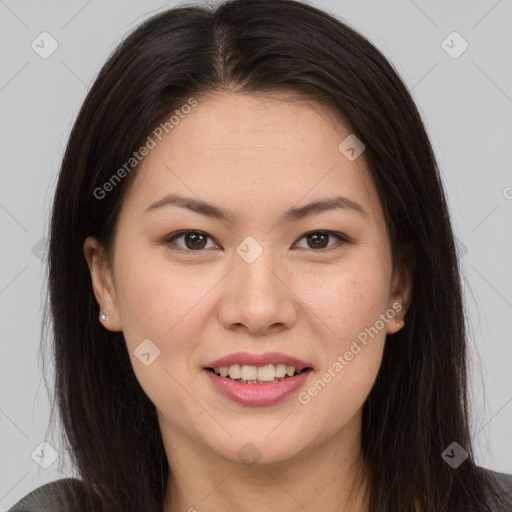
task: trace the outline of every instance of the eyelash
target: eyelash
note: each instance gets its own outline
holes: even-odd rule
[[[315,234],[319,233],[326,234],[330,236],[334,236],[339,239],[338,243],[326,248],[316,249],[310,249],[311,251],[323,253],[335,249],[341,244],[350,244],[354,241],[349,237],[341,233],[325,230],[317,230],[315,231],[310,231],[306,233],[299,238],[299,241],[311,234]],[[167,236],[162,242],[166,245],[170,245],[177,239],[187,234],[192,233],[200,234],[206,236],[209,240],[215,241],[212,237],[206,233],[198,230],[183,230]],[[205,252],[207,249],[190,250],[179,247],[171,249],[184,253],[191,254],[189,253],[199,254]]]

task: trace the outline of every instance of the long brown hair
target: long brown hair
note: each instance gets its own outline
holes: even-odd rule
[[[116,512],[162,512],[169,470],[154,405],[144,393],[133,372],[122,332],[108,332],[98,321],[99,310],[82,250],[86,236],[96,236],[111,255],[114,230],[123,197],[136,172],[136,166],[100,200],[97,192],[146,140],[158,122],[190,99],[213,92],[258,93],[290,91],[326,105],[367,146],[363,155],[379,193],[389,233],[395,264],[401,247],[410,245],[413,256],[413,298],[405,318],[405,325],[385,346],[381,369],[363,408],[362,454],[373,475],[369,509],[380,512],[414,511],[416,501],[424,512],[489,511],[486,495],[489,484],[474,462],[468,423],[466,332],[458,263],[448,209],[436,160],[418,111],[406,87],[388,60],[365,38],[342,21],[321,10],[294,0],[230,0],[215,7],[183,6],[160,13],[145,21],[126,37],[104,65],[84,101],[70,135],[58,179],[51,218],[49,252],[49,297],[55,365],[55,395],[66,445],[83,484],[89,510]],[[440,455],[454,440],[468,452],[468,458],[455,470]]]

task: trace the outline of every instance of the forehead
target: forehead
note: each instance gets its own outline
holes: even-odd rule
[[[340,194],[366,206],[370,214],[379,215],[375,209],[378,199],[364,159],[360,157],[352,161],[338,147],[351,133],[325,105],[287,95],[247,95],[223,93],[196,99],[197,105],[183,113],[159,132],[159,137],[150,134],[155,144],[135,171],[136,175],[125,200],[133,208],[140,212],[167,193],[178,192],[220,205],[231,204],[230,210],[239,210],[242,217],[275,207],[286,209],[293,205],[307,203],[316,198]]]

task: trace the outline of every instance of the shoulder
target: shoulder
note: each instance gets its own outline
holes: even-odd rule
[[[7,512],[67,512],[72,510],[76,512],[77,508],[77,501],[81,495],[83,487],[82,481],[75,478],[63,478],[43,485],[32,491],[11,507]]]
[[[493,485],[499,496],[493,498],[497,499],[496,504],[497,505],[504,508],[497,508],[497,510],[512,511],[512,474],[509,474],[495,471],[481,467],[477,468]]]
[[[62,512],[77,511],[77,505],[76,501],[81,495],[83,488],[82,481],[74,478],[66,478],[45,484],[32,491],[11,507],[7,512]],[[489,480],[493,483],[499,494],[499,499],[498,506],[508,508],[501,508],[496,510],[512,510],[512,474],[498,472],[478,466],[478,470]]]

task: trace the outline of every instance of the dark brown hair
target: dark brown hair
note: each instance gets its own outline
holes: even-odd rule
[[[136,167],[100,200],[95,193],[142,145],[157,124],[190,99],[221,91],[250,94],[290,91],[326,105],[365,145],[364,158],[379,193],[391,242],[393,261],[396,265],[400,247],[412,248],[413,297],[402,328],[385,347],[380,372],[363,408],[362,454],[372,476],[370,510],[381,512],[414,511],[414,499],[421,505],[421,512],[460,512],[470,510],[489,511],[486,495],[490,485],[474,461],[468,424],[466,330],[457,257],[447,204],[434,154],[419,113],[410,94],[391,64],[368,40],[340,20],[312,6],[292,0],[232,0],[214,7],[189,5],[171,9],[149,18],[128,35],[106,62],[87,95],[69,137],[56,188],[51,219],[49,251],[49,296],[55,364],[55,396],[66,445],[85,489],[89,511],[130,512],[161,512],[169,473],[155,408],[140,386],[133,371],[122,332],[108,332],[98,320],[99,311],[83,251],[84,239],[95,235],[111,255],[116,223],[124,195],[136,172]],[[455,440],[469,453],[468,459],[454,471],[440,454]]]

